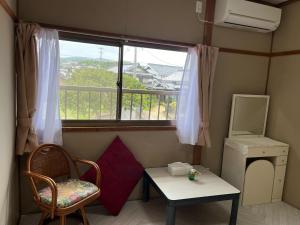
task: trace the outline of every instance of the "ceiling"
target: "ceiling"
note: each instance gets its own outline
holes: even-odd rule
[[[286,0],[265,0],[263,1],[268,2],[273,4],[277,4],[288,1]]]

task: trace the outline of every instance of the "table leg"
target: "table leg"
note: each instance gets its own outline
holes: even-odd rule
[[[239,206],[239,194],[235,196],[232,200],[232,205],[231,212],[230,221],[229,225],[236,225],[237,221],[238,210]]]
[[[176,209],[176,207],[174,206],[168,205],[167,208],[167,214],[166,225],[175,225]]]
[[[143,180],[143,201],[145,202],[149,201],[149,195],[150,189],[149,178],[148,178],[146,173],[144,173]]]

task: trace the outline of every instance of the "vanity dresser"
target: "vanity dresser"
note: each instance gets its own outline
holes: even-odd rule
[[[269,104],[269,96],[259,95],[237,95],[233,95],[229,133],[229,137],[225,139],[221,177],[225,180],[230,183],[241,191],[241,199],[240,203],[243,205],[251,205],[274,202],[281,201],[283,192],[286,167],[288,156],[289,145],[269,138],[265,137],[266,124]]]

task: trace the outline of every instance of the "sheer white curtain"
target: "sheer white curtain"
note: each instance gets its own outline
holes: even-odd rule
[[[62,129],[59,110],[59,65],[60,61],[59,46],[59,39],[57,30],[40,29],[37,35],[37,42],[38,64],[38,88],[36,108],[37,109],[33,119],[33,125],[35,129],[38,139],[39,144],[47,143],[62,144]]]
[[[200,122],[199,101],[198,84],[199,86],[198,73],[198,56],[197,47],[189,48],[184,70],[182,83],[178,102],[177,115],[176,120],[177,134],[179,138],[180,143],[184,144],[188,144],[195,145],[198,140],[199,127],[201,126]]]
[[[210,110],[212,102],[212,95],[214,76],[218,55],[218,48],[202,45],[198,45],[195,47],[189,49],[184,71],[182,84],[179,99],[177,111],[177,132],[180,142],[184,144],[198,145],[210,147],[211,143],[209,131],[210,114]]]

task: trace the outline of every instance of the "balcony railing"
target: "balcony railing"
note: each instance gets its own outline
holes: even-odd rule
[[[117,90],[116,88],[69,86],[60,86],[60,108],[61,118],[67,120],[112,120],[116,119],[117,97]],[[122,120],[176,120],[176,115],[177,103],[179,92],[177,91],[151,90],[125,89],[122,89]]]

